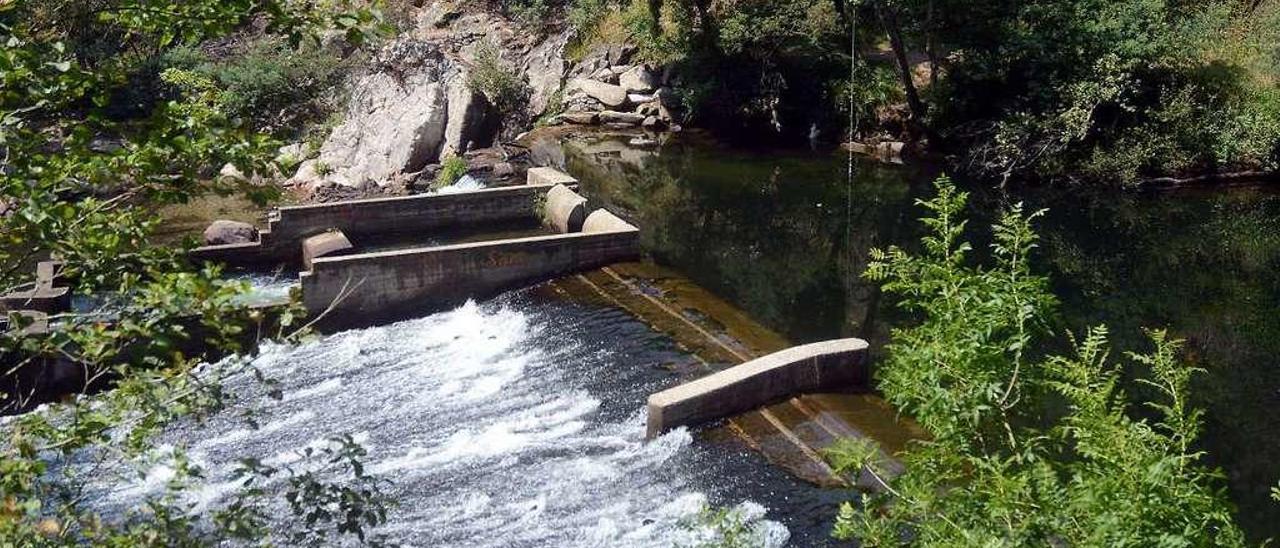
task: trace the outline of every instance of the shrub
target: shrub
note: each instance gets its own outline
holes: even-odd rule
[[[440,171],[437,174],[434,182],[432,188],[437,189],[454,184],[459,180],[467,173],[468,167],[467,162],[462,157],[456,156],[450,156],[443,160]]]
[[[291,128],[321,117],[335,106],[324,103],[323,98],[336,83],[341,62],[338,58],[318,48],[303,47],[296,49],[279,40],[265,40],[254,43],[241,55],[231,57],[201,68],[219,82],[223,90],[222,102],[230,115],[250,120],[256,127],[267,129]]]
[[[967,197],[944,178],[937,183],[938,197],[921,203],[930,210],[921,254],[875,250],[866,276],[900,299],[901,307],[920,316],[919,324],[895,329],[885,362],[875,371],[879,389],[901,413],[914,417],[931,436],[899,454],[906,471],[892,479],[864,445],[843,443],[828,454],[837,469],[854,474],[865,470],[884,487],[884,495],[864,496],[860,510],[847,503],[838,514],[834,536],[873,546],[1244,546],[1243,535],[1232,519],[1232,507],[1218,485],[1222,475],[1204,465],[1194,444],[1203,427],[1202,412],[1187,403],[1191,377],[1197,371],[1176,359],[1180,343],[1160,331],[1149,331],[1150,353],[1125,353],[1130,370],[1142,372],[1138,382],[1154,395],[1141,412],[1121,387],[1122,369],[1110,355],[1105,326],[1088,329],[1069,355],[1040,357],[1036,350],[1056,306],[1047,278],[1034,274],[1028,261],[1038,239],[1030,224],[1040,213],[1024,214],[1020,205],[1009,208],[993,228],[991,266],[973,265],[963,213]]]
[[[504,116],[519,112],[528,101],[530,90],[518,72],[504,63],[500,56],[498,49],[492,42],[484,41],[477,45],[468,82],[469,89],[483,94],[490,103]]]

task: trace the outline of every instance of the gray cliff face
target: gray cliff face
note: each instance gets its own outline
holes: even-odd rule
[[[673,115],[659,98],[671,94],[663,72],[652,66],[629,64],[635,48],[626,45],[604,44],[590,48],[580,60],[571,63],[564,55],[572,34],[569,29],[538,36],[493,13],[463,11],[460,5],[435,0],[417,9],[414,26],[373,56],[369,72],[353,82],[350,102],[341,123],[332,130],[316,157],[302,162],[288,183],[309,194],[320,188],[379,189],[409,183],[444,159],[495,146],[499,139],[510,139],[540,117],[552,123],[601,124],[657,131],[674,126]],[[486,43],[496,47],[503,65],[517,72],[526,87],[527,103],[515,112],[499,113],[488,98],[469,84],[479,48]]]

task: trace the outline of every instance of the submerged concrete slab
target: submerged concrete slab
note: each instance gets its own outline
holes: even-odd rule
[[[648,403],[647,436],[654,437],[672,428],[697,424],[750,410],[799,393],[836,389],[863,384],[867,379],[867,342],[861,339],[847,338],[826,341],[793,347],[758,358],[650,396]]]
[[[552,167],[537,167],[528,169],[526,183],[529,185],[552,185],[561,184],[569,186],[578,185],[578,180],[570,175]]]

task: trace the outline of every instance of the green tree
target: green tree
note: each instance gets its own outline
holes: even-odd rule
[[[1055,305],[1046,279],[1033,273],[1028,261],[1037,241],[1030,222],[1038,215],[1013,206],[993,228],[992,266],[974,266],[962,216],[967,197],[944,178],[937,182],[938,196],[922,203],[930,212],[921,254],[913,255],[896,248],[878,252],[866,275],[901,300],[902,307],[920,316],[918,325],[894,329],[886,360],[876,373],[879,389],[902,413],[915,417],[931,436],[900,455],[906,470],[895,478],[888,477],[865,446],[844,443],[830,455],[838,470],[853,472],[868,470],[881,484],[884,494],[863,496],[860,510],[846,503],[836,521],[835,536],[871,545],[1008,546],[1039,545],[1098,546],[1238,546],[1244,543],[1216,473],[1201,464],[1194,443],[1201,429],[1201,412],[1187,403],[1189,378],[1196,372],[1176,359],[1180,344],[1161,331],[1150,331],[1151,351],[1125,354],[1128,362],[1158,397],[1135,407],[1123,390],[1118,366],[1110,359],[1105,327],[1090,328],[1068,356],[1034,356]]]
[[[150,437],[172,419],[214,412],[224,403],[217,370],[194,374],[196,364],[226,354],[246,351],[259,336],[284,337],[297,328],[292,309],[270,319],[242,304],[243,284],[223,280],[217,267],[191,264],[182,250],[151,245],[157,207],[211,192],[242,192],[262,201],[271,197],[271,189],[211,177],[221,165],[232,163],[247,173],[263,170],[277,145],[225,112],[209,79],[190,72],[168,70],[160,80],[180,93],[140,99],[136,91],[152,81],[159,56],[229,34],[256,20],[291,44],[313,39],[316,29],[337,27],[358,43],[377,22],[377,13],[366,9],[318,10],[308,4],[281,0],[185,1],[125,0],[0,2],[0,232],[0,292],[32,285],[34,261],[56,258],[63,266],[59,274],[83,294],[105,297],[109,304],[96,310],[40,318],[6,311],[8,324],[0,336],[0,360],[4,381],[51,360],[64,360],[84,370],[84,389],[111,388],[92,396],[70,398],[0,425],[0,543],[21,546],[88,544],[118,546],[211,545],[224,538],[273,539],[251,486],[236,505],[207,514],[193,514],[180,497],[186,482],[201,474],[178,449],[166,456],[179,472],[164,495],[148,500],[144,510],[113,519],[97,515],[78,495],[90,477],[86,469],[69,464],[77,457],[120,464],[155,452]],[[293,509],[305,531],[328,527],[336,534],[356,533],[383,520],[384,498],[378,483],[358,468],[359,450],[340,438],[328,449],[327,461],[349,485],[289,471],[260,470],[256,477],[279,473],[290,477],[284,494],[299,500]],[[1,402],[9,411],[29,408],[28,394],[14,392]]]

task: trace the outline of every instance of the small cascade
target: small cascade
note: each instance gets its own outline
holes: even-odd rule
[[[478,190],[486,188],[485,183],[474,177],[469,174],[465,174],[453,183],[431,191],[429,194],[451,194]]]
[[[297,346],[266,346],[251,365],[281,383],[282,398],[274,399],[250,371],[233,372],[223,385],[235,397],[232,406],[202,424],[178,423],[160,437],[160,448],[184,447],[207,478],[191,500],[198,512],[218,507],[237,486],[230,476],[239,459],[252,457],[277,466],[333,436],[349,434],[369,450],[365,468],[394,482],[390,493],[399,502],[386,525],[376,531],[395,544],[423,546],[668,546],[700,544],[715,533],[696,518],[707,503],[737,507],[764,546],[784,546],[791,535],[769,510],[750,500],[772,503],[775,494],[764,463],[709,454],[682,428],[645,443],[643,401],[647,393],[678,381],[658,365],[682,358],[673,343],[621,311],[537,297],[536,291],[522,291],[482,305],[468,303],[454,310],[394,324],[340,333]],[[150,496],[160,496],[173,471],[163,460],[103,474],[86,496],[107,515],[118,515]],[[249,428],[241,417],[251,408],[261,420],[258,428]]]

